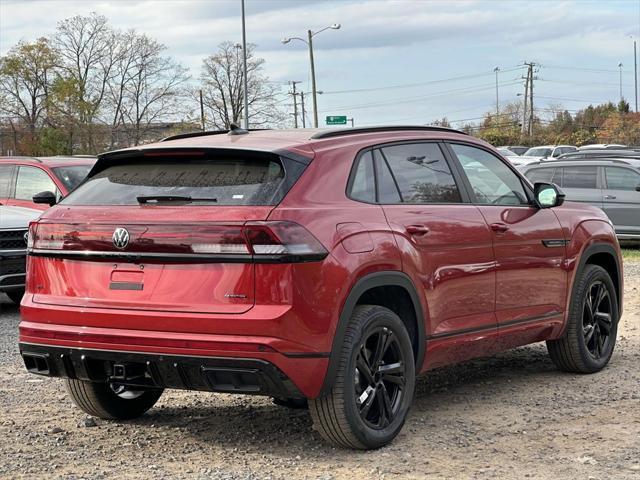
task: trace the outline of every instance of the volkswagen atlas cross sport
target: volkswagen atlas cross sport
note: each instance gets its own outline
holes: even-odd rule
[[[592,206],[569,203],[555,184],[538,183],[533,186],[488,144],[457,131],[432,127],[380,127],[348,130],[232,131],[176,136],[157,143],[103,154],[80,186],[30,226],[27,291],[22,301],[19,347],[27,369],[32,373],[64,378],[71,397],[85,413],[109,420],[139,417],[156,403],[165,388],[269,395],[285,406],[307,402],[317,431],[335,445],[360,449],[377,448],[391,441],[401,429],[413,399],[416,376],[433,368],[545,340],[552,360],[564,371],[587,373],[602,370],[612,355],[622,303],[622,263],[615,233],[605,214]]]

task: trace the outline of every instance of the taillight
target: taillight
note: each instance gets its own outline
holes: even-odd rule
[[[299,224],[285,221],[260,221],[241,224],[175,225],[80,225],[39,223],[30,226],[29,251],[35,255],[47,255],[95,257],[106,258],[135,256],[163,260],[184,260],[237,261],[282,262],[316,261],[324,259],[328,252],[312,234]]]

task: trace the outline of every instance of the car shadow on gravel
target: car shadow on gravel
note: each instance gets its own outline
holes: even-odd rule
[[[231,396],[224,406],[213,406],[217,399],[207,400],[206,394],[197,394],[197,405],[179,405],[180,398],[168,398],[161,408],[154,409],[142,418],[130,423],[138,425],[155,425],[178,429],[184,435],[189,435],[199,442],[223,444],[228,447],[246,450],[261,450],[267,442],[270,453],[289,458],[293,450],[311,449],[335,453],[335,449],[322,442],[318,434],[311,435],[312,421],[307,411],[291,409],[274,405],[266,398]],[[544,376],[544,381],[561,387],[567,376],[558,372],[546,354],[544,346],[536,345],[509,351],[493,357],[437,369],[418,379],[414,404],[406,425],[411,426],[413,417],[426,413],[432,418],[438,418],[440,409],[446,409],[450,402],[444,401],[464,397],[466,402],[473,407],[474,398],[488,400],[504,390],[511,391],[520,388],[536,389],[539,385],[538,378]]]

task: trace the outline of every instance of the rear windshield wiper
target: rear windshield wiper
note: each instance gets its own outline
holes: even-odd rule
[[[150,195],[148,196],[140,196],[136,197],[138,202],[142,204],[153,202],[217,202],[217,198],[204,198],[187,196],[171,195]]]

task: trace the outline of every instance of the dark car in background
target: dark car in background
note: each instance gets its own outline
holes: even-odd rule
[[[42,212],[38,210],[20,207],[0,205],[0,292],[6,294],[14,303],[19,303],[24,293],[25,280],[26,252],[29,222],[35,220]]]
[[[620,157],[627,158],[635,158],[640,159],[640,150],[636,149],[610,149],[598,148],[596,149],[585,149],[563,154],[558,157],[558,159],[566,160],[597,158],[616,158]]]
[[[614,225],[619,240],[640,240],[640,159],[591,158],[593,159],[560,160],[541,162],[524,166],[520,169],[532,183],[541,182],[549,182],[560,186],[565,193],[568,200],[591,204],[604,210]]]
[[[33,197],[44,192],[49,192],[53,194],[53,198],[57,201],[64,197],[84,180],[96,160],[94,157],[71,156],[69,157],[0,157],[0,204],[45,210],[50,206],[46,203],[35,203]]]

